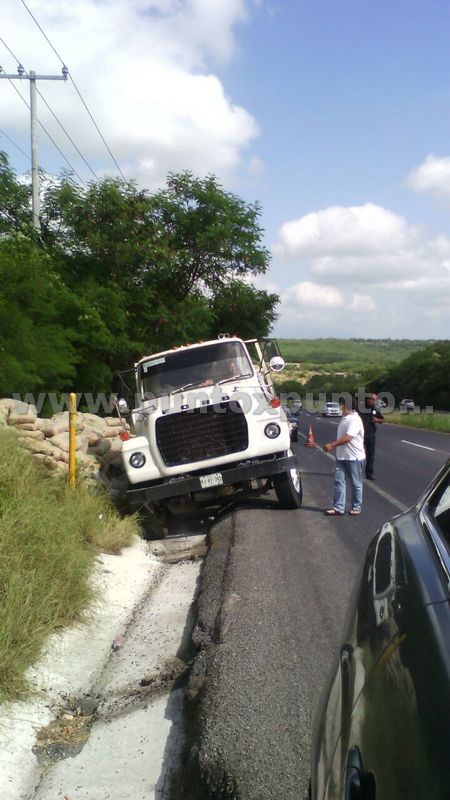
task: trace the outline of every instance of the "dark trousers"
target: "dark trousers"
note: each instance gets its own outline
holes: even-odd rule
[[[370,434],[366,434],[364,438],[364,442],[366,457],[366,462],[365,469],[366,477],[373,477],[374,471],[374,464],[375,450],[376,436],[374,432]]]

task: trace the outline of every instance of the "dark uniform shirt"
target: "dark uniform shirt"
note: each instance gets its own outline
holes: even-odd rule
[[[373,405],[368,407],[363,411],[359,412],[363,422],[364,429],[364,433],[365,437],[371,436],[375,435],[378,423],[375,422],[374,419],[379,419],[383,421],[384,417],[380,411]]]

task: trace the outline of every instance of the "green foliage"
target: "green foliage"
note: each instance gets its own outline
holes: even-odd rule
[[[421,407],[429,405],[441,410],[450,410],[449,378],[450,374],[450,341],[431,342],[416,340],[341,340],[337,339],[291,340],[280,339],[280,350],[287,361],[300,363],[305,372],[317,370],[302,387],[302,393],[313,392],[316,396],[321,392],[353,392],[363,385],[367,391],[391,392],[397,403],[404,397],[411,397]]]
[[[356,391],[358,386],[365,385],[365,381],[362,375],[348,374],[337,374],[329,373],[327,374],[318,374],[311,377],[305,384],[303,388],[304,392],[312,392],[316,395],[324,392],[328,394],[339,392],[339,393],[348,392],[352,393]]]
[[[418,340],[366,339],[348,339],[321,338],[317,339],[280,339],[279,343],[282,354],[286,361],[293,362],[301,362],[303,367],[307,370],[321,369],[336,372],[342,372],[365,373],[372,368],[379,371],[381,366],[387,367],[397,363],[410,353],[424,348],[429,343]]]
[[[106,179],[83,189],[64,179],[49,187],[43,205],[43,239],[55,259],[61,278],[77,297],[78,305],[67,319],[76,332],[74,343],[79,359],[76,378],[77,389],[93,391],[106,390],[110,373],[128,367],[143,354],[191,341],[209,338],[222,330],[236,329],[238,322],[245,335],[266,334],[276,317],[275,308],[278,298],[242,282],[241,277],[266,271],[270,256],[261,243],[262,232],[258,223],[260,212],[258,206],[249,205],[220,187],[215,178],[196,179],[190,172],[169,176],[166,187],[153,195],[137,189],[134,184],[116,179]]]
[[[62,390],[74,376],[78,357],[74,347],[74,331],[66,321],[75,306],[74,299],[52,267],[51,259],[36,245],[20,235],[0,239],[0,396],[10,396],[12,392],[25,392],[39,389]]]
[[[269,263],[269,253],[261,244],[262,230],[259,225],[260,209],[258,205],[249,205],[236,196],[223,190],[212,175],[202,180],[195,177],[189,172],[169,175],[166,188],[152,197],[152,218],[157,229],[158,244],[156,266],[160,278],[168,278],[171,292],[180,301],[190,292],[197,290],[203,285],[214,293],[233,279],[266,271]]]
[[[449,384],[450,368],[450,341],[435,342],[424,349],[407,357],[398,365],[378,376],[378,385],[380,389],[390,391],[398,401],[405,397],[412,397],[416,404],[423,406],[429,405],[442,410],[450,410],[450,388]]]
[[[9,428],[0,429],[0,702],[21,695],[26,688],[24,672],[39,656],[49,634],[78,619],[93,597],[89,578],[96,554],[99,549],[114,553],[132,541],[137,529],[133,518],[119,519],[103,494],[95,494],[84,485],[70,491],[62,477],[49,476],[19,444],[17,434]],[[103,521],[99,523],[99,515],[103,515]]]
[[[450,433],[450,415],[443,413],[406,413],[396,411],[385,415],[385,421],[389,423],[398,424],[408,427],[414,428],[429,429],[442,432]]]
[[[32,234],[30,203],[31,197],[31,192],[30,187],[18,182],[12,169],[10,168],[6,154],[0,150],[0,235],[6,233],[12,233],[16,231],[20,231],[31,236]]]
[[[278,296],[256,288],[241,281],[234,280],[219,291],[214,298],[212,304],[212,310],[215,318],[213,330],[214,335],[224,331],[245,338],[255,338],[268,336],[271,329],[278,316],[275,310],[278,300]]]

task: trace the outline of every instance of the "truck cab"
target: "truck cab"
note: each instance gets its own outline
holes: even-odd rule
[[[133,435],[123,443],[122,458],[128,481],[128,495],[132,507],[147,507],[154,515],[226,496],[238,491],[250,490],[261,492],[273,487],[282,506],[286,508],[298,508],[303,500],[297,458],[291,453],[289,423],[273,388],[270,371],[280,371],[284,364],[274,340],[246,340],[224,335],[215,340],[186,345],[146,356],[135,363],[136,402],[131,414]],[[124,409],[124,402],[118,398],[118,408]]]

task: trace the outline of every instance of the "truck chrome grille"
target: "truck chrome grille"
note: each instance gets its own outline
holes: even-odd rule
[[[232,408],[230,403],[223,403],[166,415],[156,419],[156,440],[162,459],[167,466],[174,466],[201,461],[243,451],[248,448],[248,432],[246,418],[239,403],[233,401]]]

